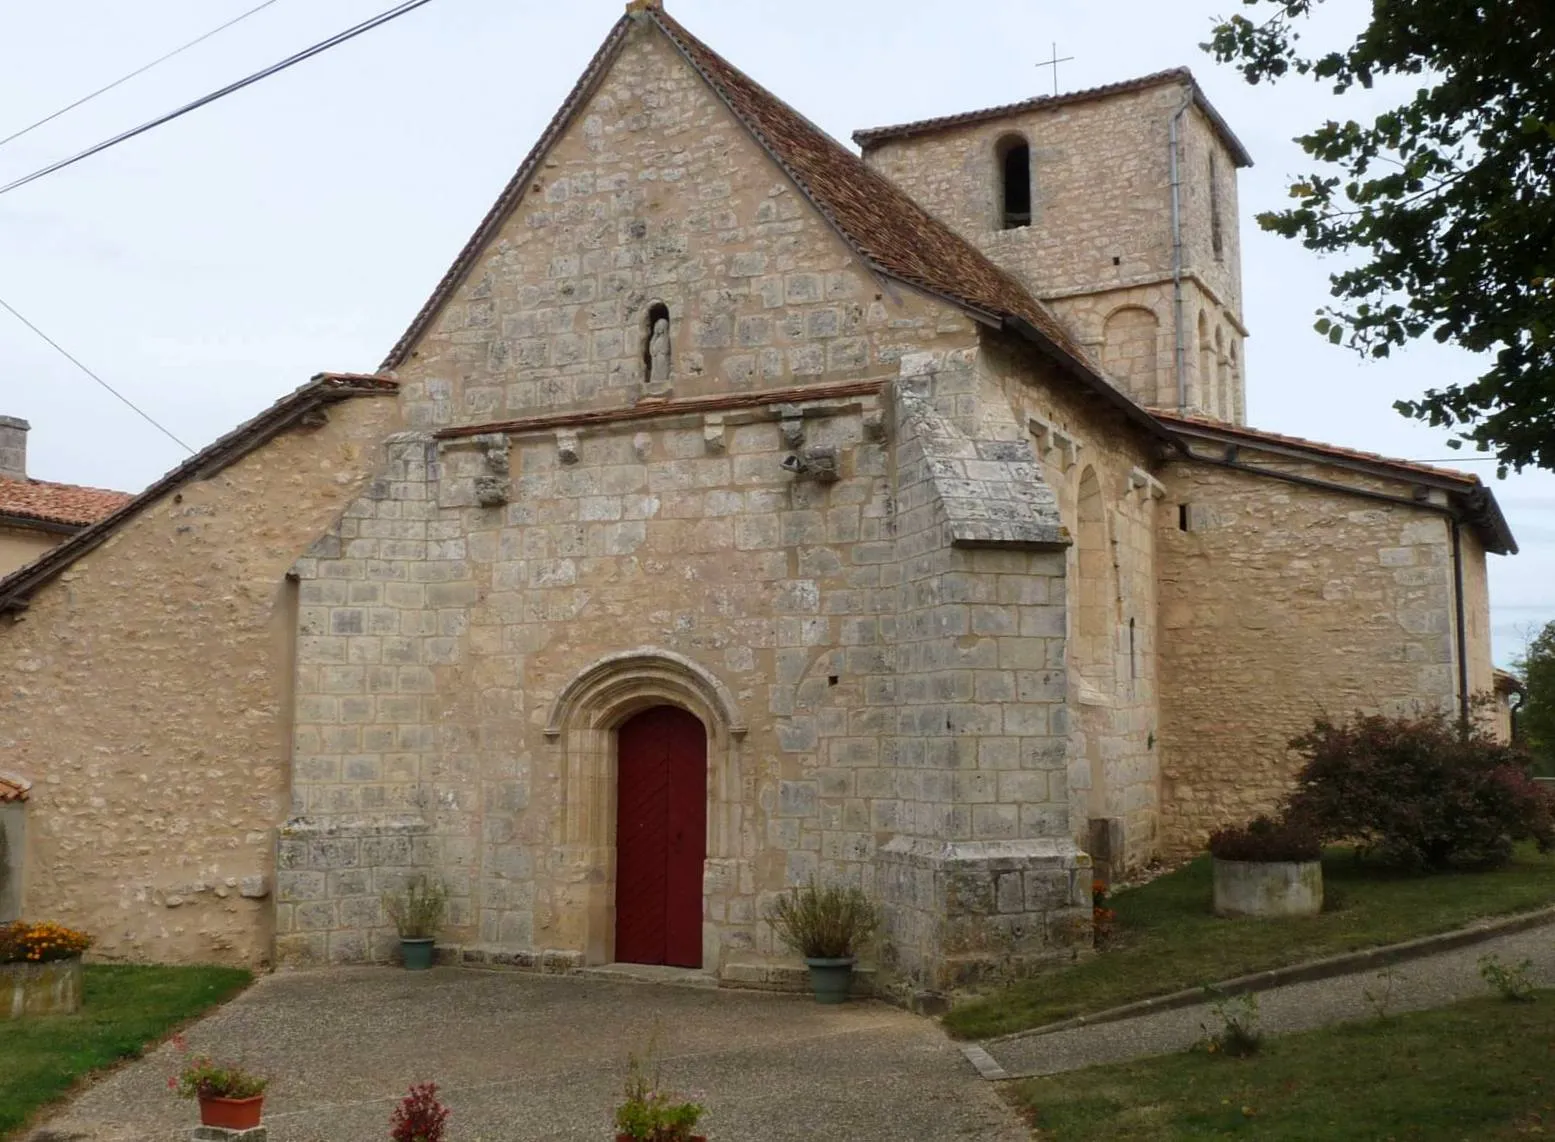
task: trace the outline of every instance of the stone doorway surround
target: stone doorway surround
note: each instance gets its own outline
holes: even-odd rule
[[[581,907],[584,931],[583,964],[593,967],[614,962],[616,771],[615,729],[630,717],[654,706],[669,705],[683,708],[701,720],[708,733],[708,830],[703,892],[732,892],[737,889],[743,827],[741,749],[748,727],[729,688],[709,670],[684,655],[660,648],[644,647],[599,658],[564,687],[554,704],[543,732],[561,755],[561,810],[552,839],[560,873],[572,888],[572,899]],[[720,966],[721,941],[715,926],[703,919],[703,966],[715,972]]]

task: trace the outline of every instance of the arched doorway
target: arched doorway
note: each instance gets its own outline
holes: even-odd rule
[[[702,964],[703,873],[707,852],[707,808],[708,794],[707,729],[696,716],[679,707],[661,705],[636,713],[617,729],[617,789],[615,915],[615,957],[617,961],[700,968]]]

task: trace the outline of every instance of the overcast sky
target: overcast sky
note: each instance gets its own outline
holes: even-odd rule
[[[190,445],[199,448],[320,370],[371,371],[383,358],[527,151],[622,9],[617,0],[435,0],[410,15],[168,126],[0,198],[0,295]],[[1050,71],[1034,66],[1058,42],[1064,91],[1187,64],[1258,163],[1240,176],[1250,424],[1412,459],[1449,460],[1446,436],[1399,417],[1391,401],[1479,373],[1475,358],[1433,345],[1416,347],[1386,363],[1363,363],[1310,331],[1331,268],[1293,243],[1260,233],[1252,214],[1281,204],[1288,175],[1307,169],[1291,138],[1328,115],[1359,115],[1360,102],[1330,98],[1305,80],[1251,89],[1199,50],[1214,16],[1236,8],[1235,0],[785,0],[667,0],[668,9],[700,37],[843,141],[853,129],[1020,100],[1051,91]],[[249,8],[259,0],[80,0],[52,6],[0,0],[0,138]],[[0,413],[29,418],[32,476],[136,491],[182,459],[183,452],[0,311]],[[391,0],[281,0],[213,39],[0,150],[0,184],[150,118],[391,6]],[[1523,549],[1515,558],[1490,557],[1496,655],[1503,664],[1522,647],[1524,630],[1555,616],[1555,476],[1540,471],[1495,483],[1493,463],[1452,460],[1491,481]],[[1328,0],[1329,23],[1362,19],[1367,0]]]

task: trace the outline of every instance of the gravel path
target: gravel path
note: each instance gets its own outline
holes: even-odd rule
[[[1001,1041],[967,1049],[968,1056],[990,1078],[1013,1078],[1060,1073],[1094,1065],[1184,1050],[1204,1037],[1203,1025],[1214,1021],[1208,1003],[1121,1021]],[[1492,994],[1479,972],[1480,957],[1494,954],[1506,966],[1532,959],[1529,975],[1540,987],[1555,987],[1555,926],[1546,926],[1404,963],[1387,970],[1392,976],[1387,1008],[1389,1013],[1442,1006],[1462,999]],[[1303,1031],[1346,1021],[1375,1017],[1375,1008],[1365,993],[1379,994],[1389,987],[1378,971],[1366,972],[1274,988],[1257,994],[1260,1024],[1265,1033],[1273,1035]],[[1004,1074],[990,1073],[979,1051],[984,1049]]]
[[[453,1112],[451,1137],[462,1142],[604,1142],[612,1136],[611,1112],[621,1093],[628,1050],[641,1050],[656,1033],[666,1081],[707,1104],[706,1133],[720,1142],[1020,1142],[1030,1136],[996,1091],[967,1068],[958,1049],[932,1021],[871,1001],[826,1008],[805,997],[448,968],[413,973],[387,968],[348,968],[271,975],[187,1031],[191,1049],[240,1062],[272,1079],[265,1107],[270,1142],[383,1142],[392,1105],[413,1081],[436,1080]],[[92,1084],[18,1142],[188,1142],[195,1108],[170,1096],[165,1083],[179,1061],[166,1045]]]

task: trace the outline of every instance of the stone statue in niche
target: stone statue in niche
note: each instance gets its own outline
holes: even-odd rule
[[[667,318],[660,316],[653,322],[648,345],[649,365],[648,387],[650,391],[661,391],[670,385],[670,343],[669,322]]]

